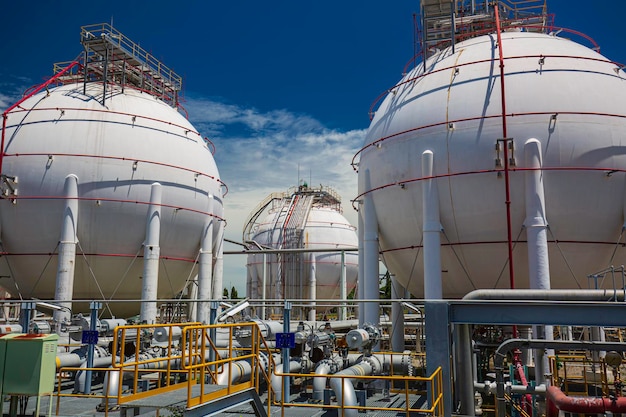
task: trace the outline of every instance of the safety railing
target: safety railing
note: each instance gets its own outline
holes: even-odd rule
[[[187,407],[193,407],[235,393],[252,388],[259,392],[262,383],[270,385],[270,376],[275,366],[272,357],[272,351],[265,340],[257,323],[253,322],[234,323],[211,325],[195,325],[184,327],[182,337],[182,344],[188,348],[183,351],[182,362],[183,368],[188,374]],[[231,378],[237,361],[245,361],[249,363],[251,370],[249,378],[242,378],[241,382],[233,382]],[[197,393],[193,395],[192,386],[202,381],[211,384],[217,384],[219,375],[225,372],[229,375],[228,382],[219,389],[208,391],[206,384],[201,384]],[[227,335],[222,335],[220,340],[228,340],[227,348],[219,348],[216,344],[218,329],[227,331]],[[236,348],[234,344],[237,340],[235,332],[245,336],[248,346],[243,348]],[[223,349],[224,358],[218,353]]]
[[[612,389],[611,384],[611,380],[608,376],[608,372],[609,368],[603,360],[593,360],[584,355],[558,355],[550,357],[550,366],[552,377],[552,385],[559,387],[567,395],[579,395],[586,396],[590,395],[598,397],[603,396],[607,396]]]
[[[85,372],[90,371],[93,373],[102,373],[104,376],[104,383],[106,387],[111,386],[111,382],[112,374],[109,372],[112,368],[94,367],[62,367],[57,370],[56,403],[55,415],[61,415],[61,400],[64,398],[77,398],[100,399],[101,403],[97,410],[104,412],[104,416],[108,417],[109,411],[116,406],[116,395],[108,395],[105,389],[101,393],[93,392],[88,394],[76,392],[68,393],[64,393],[63,390],[67,385],[75,384],[75,376],[80,372]]]
[[[389,393],[403,397],[404,406],[377,406],[365,404],[346,404],[345,400],[340,403],[333,404],[294,402],[284,398],[283,391],[280,398],[276,398],[273,392],[270,392],[269,402],[275,406],[281,407],[283,417],[289,408],[300,408],[337,410],[338,416],[344,416],[346,410],[372,411],[380,411],[404,413],[408,416],[417,413],[421,415],[444,416],[443,399],[442,368],[438,367],[430,376],[416,376],[394,375],[392,371],[389,375],[354,375],[330,374],[322,376],[330,379],[341,379],[341,389],[339,393],[335,392],[337,398],[346,399],[344,379],[353,381],[368,382],[375,380],[389,382]],[[308,378],[321,377],[313,373],[284,373],[276,372],[275,376],[307,379]],[[426,395],[426,405],[423,409],[411,405],[419,403],[418,399]]]

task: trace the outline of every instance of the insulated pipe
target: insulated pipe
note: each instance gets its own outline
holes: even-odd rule
[[[345,300],[347,299],[347,288],[346,271],[347,267],[345,257],[345,251],[341,251],[341,264],[340,287],[340,296],[342,303],[338,310],[338,320],[345,320],[347,317],[347,308]]]
[[[475,290],[465,295],[462,300],[530,300],[553,301],[626,301],[625,297],[626,291],[622,290],[586,290],[582,289],[576,290],[566,290],[554,289],[548,290],[518,289],[512,290],[508,289],[504,290],[497,290],[483,289],[481,290]]]
[[[66,352],[57,354],[56,361],[56,366],[57,370],[63,367],[79,367],[82,363],[86,361],[86,357],[82,357],[76,353],[64,353]]]
[[[359,263],[364,263],[363,275],[359,276],[359,284],[363,280],[362,287],[363,291],[359,294],[359,298],[367,300],[379,300],[379,257],[378,234],[378,225],[372,193],[368,191],[363,197],[363,203],[362,207],[364,219],[363,252],[359,251]],[[362,308],[359,312],[359,325],[369,324],[375,327],[379,327],[380,316],[379,311],[380,302],[363,302]],[[370,170],[366,169],[364,175],[364,186],[367,191],[371,190]]]
[[[223,371],[217,375],[216,381],[217,385],[228,385],[235,384],[248,381],[250,377],[252,371],[251,366],[249,362],[244,360],[230,362],[230,365],[227,363],[223,365]]]
[[[626,413],[626,397],[597,398],[591,397],[572,397],[568,396],[555,386],[549,386],[546,393],[547,403],[547,417],[558,417],[559,411],[563,411],[580,414],[606,414],[610,412],[614,414],[619,414]]]
[[[525,163],[528,170],[525,174],[525,198],[526,218],[524,222],[527,235],[528,265],[529,275],[529,285],[531,289],[547,290],[551,288],[549,269],[549,260],[547,238],[547,223],[545,211],[545,202],[543,182],[541,143],[533,138],[526,141],[524,147]],[[543,350],[534,351],[535,358],[535,377],[537,384],[544,383],[548,368],[548,357]],[[553,326],[545,326],[533,326],[534,337],[549,340],[553,339]]]
[[[86,391],[87,383],[87,378],[91,377],[91,373],[83,369],[77,371],[75,376],[73,393],[79,393],[90,394]],[[99,367],[110,366],[112,359],[112,355],[98,357],[93,359],[93,367]],[[88,366],[86,360],[80,366],[80,368],[87,368]]]
[[[197,305],[196,321],[204,324],[208,323],[210,306],[208,300],[212,298],[211,289],[212,281],[213,259],[213,233],[215,217],[211,216],[207,216],[204,226],[199,256],[198,275],[198,293],[197,297],[199,301]],[[208,213],[212,215],[214,202],[213,195],[209,194],[208,199]]]
[[[327,381],[326,375],[335,373],[343,368],[343,362],[342,358],[338,356],[335,356],[330,358],[324,359],[318,363],[315,372],[315,376],[313,379],[313,400],[323,400],[323,396]]]
[[[343,409],[343,407],[357,406],[356,394],[351,378],[338,378],[331,378],[330,384],[336,396],[338,405],[342,407],[343,417],[358,417],[358,410],[350,408],[348,409]],[[356,376],[363,376],[372,375],[373,369],[369,362],[362,361],[335,374],[337,376],[343,375]]]
[[[159,243],[160,237],[160,224],[162,193],[161,184],[156,182],[151,185],[150,203],[147,214],[146,231],[146,236],[144,244],[144,264],[142,286],[142,300],[144,300],[141,305],[140,316],[141,323],[152,324],[156,323],[157,309],[156,303],[158,288],[158,280],[160,249]]]
[[[424,298],[428,300],[438,299],[442,299],[441,253],[441,247],[440,236],[442,228],[440,221],[438,192],[436,181],[432,178],[434,173],[433,164],[433,151],[427,150],[422,153],[422,177],[426,179],[422,183],[423,242],[424,282]]]
[[[216,241],[214,242],[215,256],[215,262],[213,275],[212,292],[213,290],[212,299],[217,300],[221,300],[223,296],[223,252],[224,230],[225,225],[223,220],[219,220],[217,224],[218,231]]]
[[[526,217],[524,224],[526,229],[528,245],[529,279],[530,289],[550,290],[549,261],[547,239],[547,222],[545,214],[545,201],[543,183],[541,144],[537,139],[530,139],[524,144],[525,163],[528,170],[525,175],[525,199]]]
[[[54,321],[59,327],[62,322],[69,321],[71,315],[74,281],[75,262],[77,239],[78,209],[78,176],[71,174],[65,177],[64,190],[65,204],[62,223],[58,254],[58,264],[55,293],[55,300],[62,301],[58,304],[64,309],[55,310],[53,314]]]
[[[196,275],[194,279],[187,284],[189,293],[189,300],[198,300],[198,275]],[[197,318],[197,302],[190,302],[188,310],[189,317],[193,318]]]
[[[536,386],[530,385],[525,386],[523,385],[513,385],[509,383],[505,383],[505,391],[510,393],[521,394],[546,395],[546,385],[540,385]],[[497,390],[497,382],[492,382],[487,381],[483,383],[474,382],[473,386],[475,390],[488,394],[492,395],[496,394]]]
[[[316,296],[316,288],[317,284],[316,279],[316,261],[315,254],[311,252],[310,257],[309,283],[308,281],[309,289],[309,298],[311,301],[311,307],[309,311],[308,319],[311,321],[316,321],[316,308],[315,304]]]
[[[271,376],[271,385],[275,395],[275,400],[283,400],[282,397],[282,376],[275,375],[283,373],[284,364],[276,365],[275,369]],[[297,373],[301,371],[302,365],[300,361],[292,360],[289,363],[289,371],[286,373]],[[284,398],[284,402],[288,402],[290,398]]]
[[[104,397],[101,402],[101,406],[108,406],[110,410],[118,404],[116,403],[120,390],[120,373],[119,369],[110,368],[107,373],[104,379],[103,387]]]
[[[249,381],[252,371],[251,363],[247,360],[239,360],[237,361],[231,361],[229,366],[228,362],[223,365],[222,372],[217,375],[216,381],[217,385],[227,385],[240,383]],[[261,364],[266,372],[269,370],[270,361],[266,356],[262,355],[260,359]],[[276,366],[282,364],[282,359],[279,354],[272,355],[273,361]]]
[[[263,253],[263,262],[262,285],[262,295],[263,303],[261,309],[261,313],[260,318],[263,320],[267,319],[266,318],[266,311],[265,302],[267,295],[267,286],[266,288],[267,282],[267,254]]]
[[[335,374],[336,375],[346,375],[363,376],[379,374],[386,366],[391,366],[395,373],[407,374],[410,361],[409,353],[401,355],[394,355],[392,360],[392,355],[376,354],[369,356],[362,356],[357,363]],[[356,395],[351,378],[331,378],[330,385],[334,392],[337,399],[337,403],[342,407],[351,406],[357,406]],[[343,416],[348,417],[357,417],[358,409],[342,409]]]
[[[364,260],[365,256],[364,237],[364,204],[362,200],[358,202],[357,225],[358,251],[358,269],[357,290],[356,294],[358,298],[363,298],[361,294],[364,294],[364,279],[365,275],[364,270]],[[363,301],[358,303],[359,319],[358,327],[360,327],[364,324],[363,321],[362,313],[365,309]]]
[[[405,348],[405,342],[404,338],[405,332],[404,325],[405,321],[404,316],[404,310],[401,302],[394,301],[392,304],[391,319],[391,323],[393,323],[390,330],[391,332],[391,343],[392,351],[397,352],[402,352]],[[395,275],[391,275],[391,298],[395,300],[403,298],[406,291],[398,281]]]

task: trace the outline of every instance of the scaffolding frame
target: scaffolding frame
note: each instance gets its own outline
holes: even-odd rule
[[[547,0],[500,0],[495,2],[488,0],[421,0],[421,23],[420,30],[422,57],[425,71],[426,59],[439,51],[449,47],[455,53],[455,45],[463,40],[497,31],[494,7],[498,7],[500,18],[501,30],[521,30],[537,32],[546,32],[553,22],[553,18],[547,14]]]
[[[144,49],[107,23],[81,26],[81,41],[84,51],[78,59],[80,64],[59,78],[58,81],[64,84],[77,83],[83,82],[83,93],[86,94],[87,84],[91,82],[102,82],[104,88],[100,104],[105,105],[108,85],[119,85],[123,91],[126,85],[155,96],[176,108],[179,104],[180,93],[182,89],[182,77],[169,68]],[[54,63],[53,74],[58,74],[67,68],[68,62]]]

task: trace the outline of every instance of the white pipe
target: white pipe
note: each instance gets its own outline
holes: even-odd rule
[[[225,226],[224,221],[219,220],[217,224],[217,236],[214,244],[215,256],[215,262],[213,274],[213,293],[212,298],[215,300],[221,300],[223,296],[223,250],[224,228]]]
[[[251,363],[247,360],[239,360],[237,361],[233,361],[223,364],[222,372],[217,375],[216,381],[218,385],[224,385],[235,384],[248,381],[250,378],[252,371]],[[264,370],[267,372],[269,368],[269,359],[264,355],[260,355],[259,359]],[[282,363],[282,356],[279,354],[273,354],[272,356],[274,364],[277,366]]]
[[[369,192],[362,197],[364,201],[361,208],[364,213],[363,255],[359,251],[359,263],[363,262],[364,266],[364,275],[359,277],[359,283],[363,281],[362,285],[363,291],[358,298],[369,300],[379,300],[379,257],[378,224],[372,194],[373,193]],[[375,327],[379,327],[380,316],[379,312],[380,302],[365,302],[359,316],[360,328],[367,323]],[[365,180],[364,188],[368,191],[371,190],[370,172],[368,168],[364,174]]]
[[[336,378],[331,378],[330,383],[337,399],[337,404],[342,407],[357,406],[356,394],[351,378]],[[335,376],[343,375],[358,376],[372,375],[373,370],[371,366],[368,362],[362,361],[335,374]],[[343,415],[345,417],[358,417],[358,409],[342,409]]]
[[[58,325],[70,319],[71,315],[74,282],[75,260],[77,240],[78,208],[78,176],[71,174],[65,177],[64,190],[65,203],[59,244],[58,257],[58,264],[55,293],[55,300],[61,301],[59,305],[66,308],[54,311],[53,316],[55,321]]]
[[[547,223],[545,211],[545,200],[543,182],[541,143],[533,138],[526,141],[524,147],[525,164],[528,169],[525,175],[525,198],[526,218],[524,222],[527,235],[529,278],[529,285],[531,289],[550,290],[549,260],[547,238]],[[548,373],[548,357],[543,350],[539,349],[534,352],[535,357],[536,377],[537,384],[543,383]],[[553,326],[533,326],[535,338],[545,338],[545,340],[553,340]]]
[[[393,323],[390,329],[391,333],[391,339],[392,351],[397,352],[404,351],[405,346],[405,342],[404,338],[405,334],[405,327],[404,310],[401,302],[392,302],[391,323]],[[405,290],[398,281],[395,275],[391,275],[391,298],[396,300],[404,297]]]
[[[275,374],[279,374],[283,373],[284,364],[276,365],[274,372],[271,377],[271,384],[276,400],[282,400],[282,383],[283,377]],[[289,371],[286,373],[298,373],[302,370],[302,365],[300,361],[292,360],[289,363]],[[284,398],[285,402],[289,402],[289,398]]]
[[[80,366],[81,369],[76,372],[74,383],[73,393],[85,393],[85,388],[86,378],[88,373],[83,369],[87,367],[86,359]],[[99,367],[110,366],[112,361],[111,355],[100,357],[94,358],[93,367]]]
[[[410,362],[410,353],[394,356],[383,354],[376,354],[369,356],[361,356],[357,363],[335,374],[336,375],[346,375],[363,376],[379,374],[385,367],[390,365],[396,374],[408,374],[408,370]],[[338,405],[342,407],[357,406],[356,395],[351,378],[331,378],[330,384],[336,396]],[[357,417],[358,413],[358,409],[343,409],[344,417]]]
[[[204,324],[209,323],[209,318],[210,306],[207,300],[211,299],[212,272],[213,268],[213,233],[215,218],[211,216],[207,216],[203,230],[199,257],[198,276],[198,300],[197,311],[195,320]],[[208,199],[208,213],[212,215],[214,202],[213,196],[209,194]]]
[[[358,251],[358,268],[357,285],[356,298],[358,299],[363,298],[364,290],[364,281],[363,277],[365,276],[364,269],[364,260],[365,256],[364,241],[364,216],[363,209],[364,205],[362,200],[358,202],[357,225]],[[365,308],[363,302],[359,302],[358,305],[359,327],[363,325],[362,313]]]
[[[434,178],[422,181],[423,240],[424,278],[424,298],[430,300],[442,298],[441,254],[441,247],[440,236],[442,228],[440,221],[438,189]],[[422,153],[422,177],[432,177],[434,172],[433,165],[433,151],[427,150]]]
[[[63,352],[65,353],[58,353],[57,355],[56,362],[57,370],[63,367],[79,367],[82,363],[86,361],[86,357],[82,357],[76,353],[69,353]]]
[[[338,356],[334,356],[330,358],[324,359],[318,363],[315,372],[315,376],[313,379],[313,400],[323,400],[323,396],[327,381],[326,375],[335,373],[343,368],[343,360]]]
[[[146,236],[144,244],[144,263],[142,287],[142,300],[149,300],[142,302],[140,313],[140,322],[153,325],[156,321],[157,311],[158,276],[160,252],[160,224],[162,195],[161,184],[156,182],[151,185],[150,203],[147,214],[146,229]]]
[[[188,283],[188,287],[189,297],[192,300],[198,300],[198,274],[192,281]],[[197,314],[197,304],[198,303],[194,302],[189,303],[189,308],[188,313],[190,318],[195,318]]]
[[[347,298],[347,283],[346,276],[347,268],[345,256],[345,251],[341,251],[341,264],[340,287],[340,296],[341,300],[344,300],[338,310],[338,320],[345,320],[347,317],[347,307],[345,301]]]
[[[102,399],[101,404],[103,406],[108,406],[110,410],[117,405],[117,398],[119,393],[120,379],[120,370],[111,368],[107,372],[104,381],[103,386],[103,390],[105,397]]]
[[[265,302],[267,294],[267,286],[266,288],[267,282],[267,254],[263,253],[263,262],[262,285],[262,298],[264,301],[261,308],[261,313],[260,317],[262,321],[266,319],[266,311]]]
[[[316,295],[316,288],[317,284],[316,279],[316,258],[314,253],[309,254],[310,258],[309,285],[309,298],[311,301],[311,307],[309,311],[308,319],[311,321],[316,321],[316,309],[315,305]]]
[[[545,395],[546,391],[546,385],[542,385],[534,386],[530,385],[526,386],[522,385],[512,385],[509,381],[505,385],[505,391],[509,393],[522,394],[536,394]],[[487,381],[483,383],[474,382],[474,389],[481,392],[492,395],[495,395],[497,390],[497,382],[492,382]]]
[[[248,381],[252,372],[250,362],[243,360],[238,361],[234,361],[229,364],[227,363],[223,365],[222,372],[218,373],[216,381],[217,385],[226,385],[235,384],[243,382]]]
[[[541,145],[537,139],[529,139],[524,145],[525,163],[528,170],[525,175],[525,183],[526,217],[524,224],[526,229],[528,244],[529,280],[531,289],[550,289],[549,260],[547,242],[547,223],[545,213],[545,203],[542,166]]]

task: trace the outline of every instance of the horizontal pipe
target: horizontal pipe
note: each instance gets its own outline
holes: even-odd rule
[[[568,396],[555,386],[551,386],[547,388],[546,396],[548,404],[547,411],[547,417],[555,417],[559,415],[559,411],[564,411],[582,414],[603,414],[610,412],[617,414],[626,413],[626,397],[614,397],[610,398],[602,397],[578,397]]]
[[[463,300],[537,300],[560,301],[625,301],[626,290],[605,290],[601,289],[595,290],[572,290],[554,289],[548,290],[536,289],[520,289],[498,290],[481,289],[472,291],[463,297]]]

